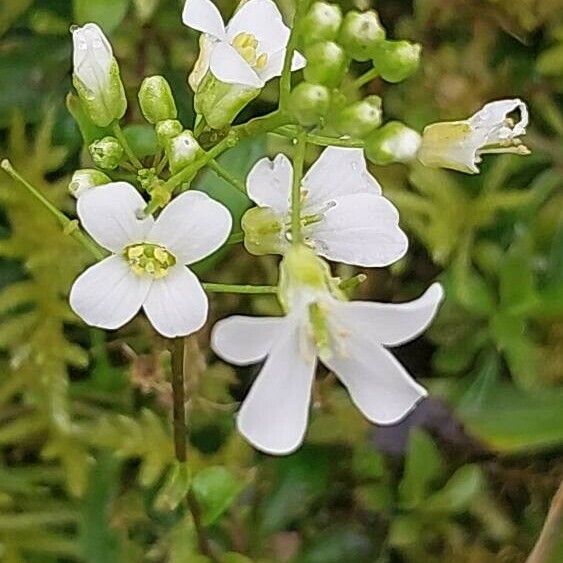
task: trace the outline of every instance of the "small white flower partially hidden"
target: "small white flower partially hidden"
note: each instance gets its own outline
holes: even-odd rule
[[[116,329],[130,321],[142,307],[150,322],[159,333],[170,338],[190,334],[202,327],[207,318],[208,300],[198,279],[186,266],[204,258],[220,247],[228,237],[232,222],[231,215],[225,207],[202,192],[189,191],[177,197],[165,207],[156,220],[151,216],[141,219],[137,218],[145,205],[143,198],[133,186],[125,182],[116,182],[85,191],[77,201],[77,212],[83,226],[93,239],[113,254],[79,275],[70,291],[70,306],[87,324],[106,329]]]
[[[301,222],[304,241],[318,254],[334,261],[367,267],[383,267],[400,259],[406,252],[408,245],[407,237],[399,226],[399,215],[392,203],[383,196],[379,183],[369,174],[362,149],[327,147],[302,180]],[[243,218],[242,225],[245,232],[245,246],[253,254],[284,253],[291,241],[291,188],[293,172],[291,163],[282,153],[272,161],[267,158],[258,161],[249,174],[247,180],[247,194],[259,207],[250,209]]]
[[[123,86],[121,81],[118,64],[114,57],[111,45],[99,26],[93,23],[88,23],[82,27],[75,26],[71,28],[73,43],[73,84],[90,118],[97,126],[106,127],[114,120],[122,118],[127,108],[127,103]]]
[[[450,122],[441,122],[429,125],[423,130],[422,141],[417,157],[424,166],[448,168],[468,173],[479,173],[478,165],[482,161],[481,155],[495,153],[511,153],[523,155],[529,154],[529,150],[518,137],[525,134],[528,123],[528,112],[526,104],[521,99],[497,100],[489,103],[467,120]],[[520,114],[517,122],[508,115],[516,111]]]
[[[205,34],[200,42],[201,56],[190,79],[190,84],[195,91],[209,67],[214,76],[223,83],[238,84],[260,89],[270,79],[281,74],[290,30],[283,22],[282,17],[275,3],[270,0],[249,0],[241,5],[225,27],[218,8],[209,0],[187,0],[183,12],[183,20],[184,24]],[[305,66],[305,58],[296,52],[293,58],[292,70],[296,70]]]
[[[218,322],[212,331],[212,347],[220,357],[236,365],[247,365],[267,359],[237,415],[238,429],[252,445],[265,452],[279,455],[291,453],[302,443],[307,427],[312,387],[318,359],[340,379],[357,407],[370,421],[379,424],[393,424],[402,419],[426,394],[424,388],[414,381],[387,348],[412,340],[425,330],[431,322],[443,297],[443,290],[439,284],[434,284],[417,300],[400,304],[355,301],[347,302],[338,299],[328,287],[318,284],[323,275],[321,265],[317,273],[314,266],[302,268],[297,280],[293,279],[286,297],[288,312],[285,317],[261,317],[234,316]],[[293,247],[283,261],[292,260],[291,254],[297,250]]]

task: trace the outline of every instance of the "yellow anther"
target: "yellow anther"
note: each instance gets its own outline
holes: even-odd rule
[[[268,60],[268,56],[266,53],[262,53],[256,60],[255,67],[260,70],[264,68],[267,64]]]
[[[259,43],[255,36],[247,32],[243,32],[236,35],[232,42],[232,45],[245,61],[250,65],[258,69],[262,69],[266,66],[268,59],[267,53],[258,54],[257,48],[258,50]]]
[[[124,255],[131,268],[136,274],[141,275],[147,274],[155,278],[161,278],[167,275],[170,268],[176,264],[176,258],[165,248],[156,244],[146,243],[142,243],[129,246],[125,250]]]

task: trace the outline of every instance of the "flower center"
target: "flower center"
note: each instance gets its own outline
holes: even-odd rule
[[[264,68],[268,61],[268,56],[266,53],[258,54],[258,41],[255,36],[249,33],[243,32],[236,35],[232,42],[232,45],[241,56],[250,66],[260,70]]]
[[[158,279],[166,276],[170,268],[176,264],[176,258],[165,248],[161,246],[149,243],[141,243],[128,246],[124,252],[125,257],[133,271],[139,275],[148,274]]]

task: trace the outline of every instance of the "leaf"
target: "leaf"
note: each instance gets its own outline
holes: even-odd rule
[[[500,372],[499,357],[495,350],[488,350],[481,362],[481,366],[468,389],[461,398],[458,404],[459,410],[472,410],[479,409],[482,404],[492,396],[499,380]]]
[[[329,528],[314,538],[312,544],[306,547],[302,556],[298,558],[296,563],[336,563],[351,562],[358,563],[372,561],[372,551],[373,547],[370,541],[366,537],[353,529],[352,527],[343,526]]]
[[[453,297],[465,308],[472,313],[488,317],[496,308],[496,299],[493,291],[486,281],[476,270],[456,264],[451,272],[452,288],[454,293]]]
[[[418,543],[421,539],[424,523],[421,517],[416,514],[409,514],[405,515],[400,515],[394,518],[391,523],[388,539],[390,545],[401,548],[402,547],[407,547]]]
[[[214,466],[205,468],[194,477],[192,486],[194,494],[201,505],[202,511],[202,518],[204,525],[208,526],[215,522],[232,504],[245,486],[245,482],[231,472],[226,468],[222,466]]]
[[[404,471],[402,480],[399,486],[399,494],[402,506],[411,507],[419,505],[426,497],[431,483],[441,474],[443,461],[438,449],[432,440],[426,433],[416,427],[410,433]]]
[[[106,33],[110,33],[121,23],[125,16],[129,7],[129,0],[73,0],[73,4],[75,23],[82,25],[89,22],[97,23]]]
[[[156,135],[153,127],[147,124],[136,124],[126,126],[123,131],[126,138],[136,156],[140,159],[156,153],[158,149]]]
[[[465,465],[456,471],[443,488],[438,492],[432,495],[427,499],[422,508],[424,512],[439,513],[456,513],[466,511],[476,496],[482,491],[484,484],[484,478],[480,468],[476,465]]]
[[[542,52],[537,61],[536,66],[539,73],[548,76],[563,76],[563,43],[560,43]]]
[[[191,477],[191,473],[187,464],[175,461],[169,471],[165,481],[156,498],[154,504],[156,510],[161,511],[174,511],[180,503],[185,497],[190,487]]]

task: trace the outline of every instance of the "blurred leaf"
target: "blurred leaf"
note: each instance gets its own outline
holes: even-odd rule
[[[175,510],[185,497],[190,487],[191,478],[191,474],[187,463],[180,463],[175,460],[167,475],[166,479],[157,496],[154,503],[155,509],[161,511],[171,511]]]
[[[136,124],[126,126],[123,131],[125,136],[133,151],[140,160],[146,156],[155,154],[158,149],[156,137],[153,127],[147,124]]]
[[[121,23],[125,16],[129,7],[129,0],[73,0],[74,13],[75,23],[81,25],[90,22],[97,23],[106,33],[110,33]]]
[[[464,511],[468,509],[471,503],[482,490],[484,483],[484,479],[481,471],[479,467],[475,465],[466,465],[457,470],[442,489],[428,498],[423,505],[423,511],[433,513],[455,513]]]
[[[33,0],[3,0],[0,6],[0,37],[6,32],[17,18],[26,11],[28,7],[32,4]]]
[[[372,561],[371,556],[372,547],[368,539],[362,534],[350,528],[343,527],[341,528],[330,528],[315,537],[311,545],[307,546],[304,551],[303,555],[297,558],[296,563],[341,563],[351,561],[356,563]]]
[[[543,51],[537,59],[536,67],[539,73],[548,76],[563,76],[563,43],[560,43],[550,48]]]
[[[392,520],[389,532],[389,544],[396,547],[404,547],[419,543],[423,531],[424,523],[421,516],[414,514],[409,514],[407,515],[399,515]]]
[[[197,473],[193,480],[193,491],[201,506],[202,510],[202,518],[204,525],[208,526],[217,520],[231,505],[246,485],[244,481],[232,473],[227,468],[220,466],[212,466],[204,469]]]
[[[479,409],[482,404],[490,399],[496,388],[499,380],[500,370],[499,357],[495,351],[491,350],[484,355],[480,368],[474,376],[472,375],[472,381],[469,387],[460,400],[458,404],[458,409],[469,411]]]

